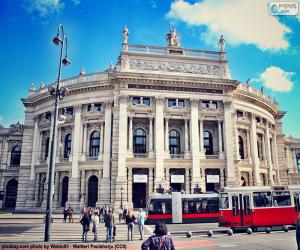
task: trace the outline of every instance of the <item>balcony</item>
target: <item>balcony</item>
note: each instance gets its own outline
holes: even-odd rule
[[[170,154],[171,159],[184,159],[184,154]]]
[[[148,158],[148,153],[143,153],[145,154],[141,153],[135,153],[133,154],[134,158]]]
[[[219,159],[219,155],[218,154],[215,154],[211,155],[205,155],[206,160],[207,159],[211,159],[209,160],[214,159]]]

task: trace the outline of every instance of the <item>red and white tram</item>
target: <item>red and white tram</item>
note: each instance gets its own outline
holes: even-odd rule
[[[259,227],[268,227],[290,225],[295,225],[300,208],[299,198],[300,194],[300,186],[262,187],[252,187],[246,186],[248,187],[224,188],[220,194],[220,211],[219,226],[229,227],[233,229],[238,228],[249,228],[256,229]]]
[[[147,211],[148,209],[146,224],[154,224],[159,221],[163,221],[166,223],[185,223],[208,222],[218,222],[219,214],[219,195],[216,193],[187,194],[182,194],[179,192],[172,192],[172,194],[156,194],[151,197],[149,201],[147,207]]]

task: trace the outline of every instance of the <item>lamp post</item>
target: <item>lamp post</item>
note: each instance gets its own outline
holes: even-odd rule
[[[45,230],[44,241],[46,242],[50,241],[51,231],[52,207],[54,187],[53,188],[54,178],[54,174],[56,154],[56,141],[57,124],[58,110],[59,100],[65,96],[66,92],[66,88],[60,87],[61,69],[62,63],[66,66],[70,64],[70,62],[67,57],[67,39],[64,34],[63,26],[60,23],[56,37],[53,39],[53,43],[58,46],[61,46],[60,54],[59,67],[56,86],[49,86],[48,90],[51,96],[53,96],[55,101],[54,104],[54,113],[52,131],[52,135],[50,151],[50,157],[48,175],[48,185],[47,200],[46,209],[45,226]],[[65,46],[65,55],[63,59],[63,50]]]
[[[121,187],[121,207],[123,207],[123,187]]]

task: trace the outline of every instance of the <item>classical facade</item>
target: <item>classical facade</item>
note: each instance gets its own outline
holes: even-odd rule
[[[188,193],[203,191],[216,191],[225,186],[248,185],[286,185],[298,182],[298,171],[300,167],[300,139],[285,137],[282,131],[281,121],[285,113],[279,110],[278,103],[247,84],[231,79],[223,37],[219,40],[220,51],[209,51],[185,49],[180,46],[180,37],[173,28],[167,36],[167,47],[133,45],[128,43],[128,29],[124,27],[122,49],[116,66],[110,65],[108,70],[100,73],[86,74],[82,68],[78,76],[61,81],[63,86],[69,89],[67,95],[60,101],[55,174],[54,181],[54,208],[59,209],[67,202],[75,208],[84,203],[90,206],[109,204],[118,207],[121,203],[127,207],[145,207],[148,197],[156,191],[181,190]],[[7,128],[0,128],[0,189],[3,209],[16,206],[16,209],[44,209],[47,190],[47,173],[49,161],[49,149],[53,120],[53,99],[44,85],[38,91],[32,86],[27,97],[21,100],[26,108],[24,127],[18,124]],[[13,183],[15,187],[15,199],[10,198]]]

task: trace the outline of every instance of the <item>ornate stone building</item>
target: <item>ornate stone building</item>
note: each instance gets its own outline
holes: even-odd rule
[[[84,203],[90,206],[112,204],[117,208],[121,203],[128,207],[145,207],[147,198],[157,190],[183,190],[187,193],[198,191],[218,191],[221,187],[237,185],[284,185],[297,182],[300,165],[300,139],[286,138],[282,132],[281,121],[285,113],[279,110],[278,104],[256,89],[231,78],[226,56],[225,41],[223,37],[219,41],[220,51],[209,51],[185,49],[180,46],[180,38],[173,28],[167,36],[168,47],[133,45],[128,43],[128,29],[124,28],[122,49],[116,66],[111,65],[108,70],[100,73],[86,74],[82,68],[78,76],[61,81],[63,86],[68,88],[68,93],[59,105],[59,114],[65,117],[58,124],[56,162],[54,182],[54,208],[59,209],[67,202],[75,208]],[[9,209],[9,183],[13,180],[18,186],[16,209],[41,209],[45,206],[49,149],[53,119],[53,99],[44,85],[38,91],[32,86],[28,96],[21,100],[26,108],[24,127],[18,124],[7,129],[0,128],[0,188],[3,207]],[[19,166],[15,167],[18,153]]]

